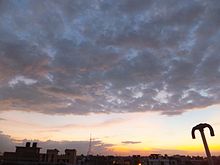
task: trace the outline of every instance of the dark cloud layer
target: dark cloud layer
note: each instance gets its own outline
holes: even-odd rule
[[[96,0],[92,2],[88,0],[60,1],[56,0],[52,1],[44,0],[34,1],[18,1],[2,0],[0,4],[0,102],[0,111],[13,110],[32,111],[49,114],[77,114],[100,113],[146,111],[158,111],[168,115],[180,114],[186,109],[208,106],[219,103],[220,99],[220,16],[220,4],[218,0],[208,1],[200,0],[175,1],[171,0],[165,1],[125,0],[119,1],[115,0],[109,1]]]

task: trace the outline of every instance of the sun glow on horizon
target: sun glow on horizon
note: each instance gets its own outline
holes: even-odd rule
[[[175,151],[181,153],[194,154],[194,153],[202,155],[204,154],[201,138],[199,132],[196,132],[196,139],[191,139],[191,128],[197,123],[211,120],[216,136],[214,137],[209,137],[209,131],[206,132],[208,142],[210,145],[210,149],[215,153],[219,153],[220,149],[220,145],[218,141],[220,132],[220,126],[218,123],[219,105],[218,105],[194,111],[188,111],[181,115],[177,116],[166,116],[148,112],[146,113],[102,114],[95,114],[87,116],[76,116],[72,115],[66,116],[52,116],[35,113],[33,118],[33,113],[12,111],[2,113],[2,117],[6,119],[0,121],[2,123],[1,128],[4,132],[6,134],[10,135],[12,139],[22,141],[23,139],[38,140],[45,142],[49,140],[56,141],[89,141],[88,132],[92,132],[95,141],[100,140],[105,144],[112,144],[114,145],[108,148],[113,152],[124,154],[138,153],[143,154],[152,152],[154,153],[158,152],[163,153],[171,153]],[[15,124],[21,128],[15,128],[11,126]],[[189,118],[190,114],[194,116],[194,120]],[[199,116],[197,118],[197,112],[199,112]],[[90,125],[86,122],[90,120]],[[48,121],[43,124],[42,121]]]

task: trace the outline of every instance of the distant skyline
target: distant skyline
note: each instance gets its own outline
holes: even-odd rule
[[[38,141],[43,148],[76,148],[79,153],[87,154],[90,134],[93,136],[92,153],[97,154],[129,155],[136,154],[146,155],[150,153],[204,155],[202,142],[199,133],[196,134],[196,140],[192,140],[190,132],[193,126],[206,122],[213,126],[216,136],[211,138],[207,130],[207,136],[211,151],[215,155],[220,155],[220,123],[219,119],[220,111],[220,22],[220,4],[218,0],[208,1],[202,0],[168,1],[156,0],[113,0],[109,1],[97,0],[18,0],[1,0],[0,5],[0,125],[0,152],[15,150],[13,145],[19,145],[28,140]]]

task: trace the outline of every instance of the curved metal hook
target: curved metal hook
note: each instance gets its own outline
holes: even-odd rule
[[[213,136],[215,136],[213,128],[212,129],[211,125],[207,124],[207,128],[208,127],[210,131],[210,135]]]
[[[213,136],[215,136],[213,128],[211,127],[212,126],[206,123],[202,123],[200,124],[199,124],[192,128],[191,135],[192,133],[192,138],[195,139],[195,131],[198,130],[201,132],[205,131],[204,130],[204,128],[208,127],[210,131],[210,135]]]
[[[193,127],[191,132],[193,140],[194,138],[195,140],[195,130],[197,130],[197,128],[195,127]]]

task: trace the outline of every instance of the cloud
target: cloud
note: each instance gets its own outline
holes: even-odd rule
[[[127,144],[138,144],[143,142],[137,141],[123,141],[120,143]]]
[[[0,1],[0,8],[0,51],[0,71],[0,111],[16,110],[31,111],[48,114],[78,114],[83,115],[91,113],[119,113],[128,112],[159,111],[163,114],[170,115],[178,115],[189,109],[204,107],[220,103],[220,90],[219,85],[220,81],[219,30],[220,25],[219,14],[219,1],[215,0],[211,2],[203,1],[189,0],[182,2],[169,0],[165,2],[157,1],[115,1],[97,1],[91,4],[90,1],[56,1],[32,1]]]
[[[12,87],[13,87],[20,82],[22,82],[26,85],[31,85],[36,83],[37,81],[32,79],[26,78],[23,76],[16,76],[15,78],[10,81],[9,82],[9,86]]]
[[[1,132],[0,130],[0,142],[1,140],[0,149],[0,153],[2,153],[6,151],[13,151],[14,147],[15,147],[13,142],[10,136],[3,134],[2,130]]]
[[[86,154],[88,150],[89,145],[89,141],[55,141],[49,140],[44,142],[40,141],[37,141],[39,146],[43,148],[42,152],[45,152],[47,148],[48,149],[56,148],[62,153],[64,153],[64,151],[66,148],[71,149],[73,148],[77,150],[77,154]],[[111,147],[115,145],[111,144],[108,144],[98,140],[94,140],[93,142],[92,140],[92,146],[91,151],[92,149],[92,154],[100,154],[105,155],[110,154],[111,150]]]
[[[100,122],[86,124],[72,123],[59,126],[57,126],[54,128],[56,131],[56,128],[63,129],[61,130],[68,128],[89,128],[93,127],[91,128],[107,127],[114,125],[117,125],[126,121],[128,121],[122,118],[114,118],[116,119],[111,119]]]
[[[45,141],[34,140],[34,142],[37,142],[39,147],[43,148],[42,149],[41,152],[46,152],[47,149],[52,149],[56,148],[57,149],[62,153],[64,153],[64,150],[68,148],[69,149],[75,149],[77,150],[77,154],[86,154],[88,150],[89,145],[89,141],[55,141],[51,140]],[[15,146],[24,146],[27,141],[31,141],[30,140],[24,139],[25,140],[20,140],[12,139],[10,136],[6,135],[2,132],[0,132],[0,141],[1,139],[0,148],[0,153],[2,153],[8,151],[12,152],[15,151]],[[111,154],[112,152],[111,147],[115,146],[113,144],[105,143],[100,140],[93,140],[92,143],[92,154],[99,154],[103,155]]]

